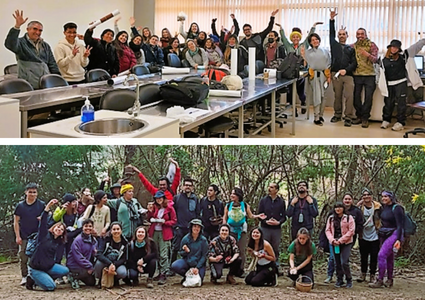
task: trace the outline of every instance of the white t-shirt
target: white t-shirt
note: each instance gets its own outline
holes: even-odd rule
[[[158,212],[157,219],[162,219],[164,214],[165,208],[160,208]],[[155,223],[155,231],[162,231],[162,223]]]
[[[365,222],[363,230],[363,239],[367,241],[375,241],[379,239],[374,222],[372,214],[374,213],[374,211],[373,207],[370,208],[364,207],[364,216]]]

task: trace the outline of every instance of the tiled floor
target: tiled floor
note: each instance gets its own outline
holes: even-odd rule
[[[278,125],[276,128],[276,138],[403,138],[404,132],[419,127],[425,127],[425,120],[415,120],[410,117],[407,119],[407,123],[404,130],[396,132],[391,130],[391,127],[384,130],[380,128],[381,122],[369,122],[369,128],[362,128],[361,125],[353,125],[350,127],[344,127],[344,122],[330,123],[330,120],[333,115],[333,109],[329,107],[326,108],[324,116],[325,122],[323,126],[318,126],[313,123],[312,112],[310,114],[310,120],[306,120],[304,115],[300,115],[297,119],[295,133],[295,135],[290,135],[291,128],[292,124],[288,123],[281,129]],[[260,138],[270,138],[271,136],[267,129],[262,131],[262,134],[256,136]],[[409,138],[425,138],[425,134],[418,134],[417,136],[409,135]],[[391,126],[397,121],[394,118]],[[415,116],[415,118],[420,118],[420,116]]]

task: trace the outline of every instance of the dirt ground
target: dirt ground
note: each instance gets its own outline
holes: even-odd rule
[[[366,284],[354,282],[354,287],[350,289],[333,287],[333,284],[327,285],[322,283],[325,278],[325,274],[316,274],[316,287],[309,293],[302,293],[295,290],[291,285],[291,281],[285,277],[279,277],[279,283],[277,287],[270,287],[256,288],[244,285],[243,279],[237,279],[239,284],[235,286],[225,285],[214,285],[209,282],[209,276],[207,271],[204,285],[199,288],[183,288],[180,284],[181,277],[177,276],[171,277],[165,286],[159,286],[155,285],[154,289],[146,289],[145,284],[145,279],[141,279],[141,284],[137,287],[128,287],[124,285],[114,288],[109,291],[91,287],[83,287],[78,290],[73,290],[69,284],[59,285],[56,291],[52,292],[34,291],[27,290],[23,287],[19,286],[20,278],[18,263],[0,265],[0,299],[9,299],[13,300],[22,299],[30,300],[35,299],[52,300],[101,299],[106,300],[125,299],[164,299],[168,300],[175,299],[235,299],[239,300],[248,299],[334,299],[342,300],[357,299],[371,300],[376,299],[425,299],[425,267],[416,267],[409,270],[397,270],[393,288],[369,289]],[[357,275],[357,271],[353,270],[353,276]]]

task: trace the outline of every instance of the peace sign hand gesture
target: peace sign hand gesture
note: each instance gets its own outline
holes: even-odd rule
[[[14,15],[13,16],[15,19],[15,27],[18,28],[24,24],[28,19],[29,18],[25,18],[24,20],[23,11],[24,10],[18,11],[20,10],[16,10]]]
[[[91,53],[92,47],[91,47],[88,45],[85,49],[85,51],[83,55],[84,57],[88,57]]]

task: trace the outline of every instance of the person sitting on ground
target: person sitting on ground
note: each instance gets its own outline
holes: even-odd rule
[[[182,20],[179,25],[179,32],[187,42],[187,40],[192,40],[197,38],[200,32],[198,24],[194,22],[192,23],[191,24],[188,31],[186,33],[183,28],[184,26],[184,20]]]
[[[143,185],[150,194],[154,196],[159,189],[164,192],[165,196],[169,201],[169,203],[173,204],[173,198],[177,193],[177,189],[180,183],[181,175],[181,170],[178,163],[173,159],[169,157],[169,160],[176,168],[175,174],[172,183],[170,187],[170,180],[166,176],[162,177],[158,180],[158,188],[154,187],[152,183],[148,180],[140,170],[133,166],[129,165],[128,167],[132,167],[135,172],[138,173],[139,178]]]
[[[353,288],[352,279],[349,262],[349,258],[351,251],[353,241],[353,237],[355,233],[355,223],[354,219],[347,211],[343,203],[338,201],[334,206],[333,213],[327,220],[326,231],[326,235],[331,245],[334,254],[337,274],[337,281],[334,286],[338,288],[344,286],[343,278],[345,274],[347,288]]]
[[[86,220],[89,219],[93,220],[93,224],[92,235],[94,236],[104,238],[111,222],[110,215],[110,209],[106,204],[108,199],[107,194],[103,191],[100,190],[95,192],[94,197],[94,204],[89,206],[82,217],[82,220]]]
[[[171,251],[171,242],[173,238],[173,228],[177,223],[176,213],[172,204],[167,200],[163,191],[159,190],[154,196],[154,203],[148,204],[148,211],[147,218],[151,223],[149,230],[149,236],[155,241],[159,248],[159,268],[158,285],[164,285],[166,282],[167,274],[169,274],[170,264],[170,258],[169,254]]]
[[[308,277],[308,278],[303,277],[302,282],[306,282],[314,284],[313,262],[312,261],[313,255],[317,254],[315,244],[311,240],[309,232],[306,228],[300,228],[298,231],[296,240],[294,240],[288,248],[288,253],[290,253],[289,261],[290,267],[288,271],[288,276],[293,282],[294,287],[296,281],[300,275]]]
[[[120,31],[116,36],[116,37],[113,43],[118,55],[120,68],[119,73],[129,70],[137,63],[136,58],[134,53],[128,45],[128,33],[125,31]]]
[[[55,280],[68,275],[69,271],[67,267],[60,264],[60,261],[63,255],[64,247],[66,240],[66,231],[65,224],[58,222],[49,228],[48,227],[48,217],[50,210],[50,208],[58,203],[58,199],[52,199],[46,206],[41,216],[37,239],[36,242],[37,246],[30,259],[28,268],[29,272],[26,283],[26,289],[33,290],[35,285],[46,291],[52,291],[56,289]]]
[[[85,219],[82,224],[82,230],[81,234],[77,236],[73,242],[69,253],[67,257],[67,266],[71,272],[68,275],[68,281],[71,285],[73,289],[77,289],[80,287],[78,281],[80,280],[87,286],[94,286],[96,282],[94,274],[94,267],[93,262],[98,244],[96,239],[93,235],[94,224],[91,219]]]
[[[278,272],[275,261],[276,261],[276,257],[272,247],[268,241],[264,240],[262,230],[257,227],[251,230],[250,237],[248,243],[248,253],[252,256],[253,260],[251,263],[253,267],[249,274],[245,277],[245,282],[247,285],[258,286],[277,286],[278,283],[277,278]]]
[[[139,274],[148,274],[146,284],[147,288],[153,288],[153,277],[156,271],[158,258],[158,254],[159,254],[157,245],[152,239],[148,237],[145,227],[139,226],[134,233],[134,237],[129,246],[129,254],[127,264],[130,279],[133,286],[137,286],[139,283]]]
[[[96,262],[94,268],[95,275],[99,280],[99,284],[100,286],[103,270],[105,267],[110,275],[114,274],[115,285],[119,285],[119,280],[123,279],[126,283],[130,283],[127,277],[127,269],[125,265],[128,257],[128,241],[122,234],[122,225],[118,222],[112,222],[110,231],[109,231],[104,239],[100,239],[97,252],[96,253]]]
[[[108,72],[111,77],[115,77],[119,74],[120,66],[118,55],[116,50],[112,43],[114,38],[114,31],[110,29],[106,29],[102,32],[100,40],[93,38],[94,27],[93,29],[87,29],[84,36],[84,41],[86,45],[92,47],[91,53],[89,57],[89,63],[87,67],[88,71],[99,68],[104,70]]]
[[[58,43],[54,50],[54,55],[58,66],[62,76],[70,85],[77,84],[85,82],[85,68],[89,62],[88,56],[90,55],[91,48],[89,47],[85,48],[84,45],[78,43],[76,39],[77,33],[77,24],[70,22],[64,25],[64,32],[65,38]]]
[[[203,282],[206,270],[206,259],[208,251],[208,243],[206,239],[202,234],[203,225],[201,220],[197,219],[193,219],[190,223],[189,228],[189,233],[181,239],[180,249],[179,253],[182,258],[177,260],[172,263],[171,268],[172,271],[180,275],[184,278],[187,271],[190,269],[194,275],[199,274]]]
[[[239,257],[239,249],[237,245],[236,239],[230,235],[230,226],[227,224],[222,224],[219,228],[219,235],[212,239],[209,245],[208,260],[210,264],[211,276],[211,282],[217,285],[217,280],[221,278],[223,274],[223,268],[229,268],[229,272],[226,278],[226,282],[232,285],[237,284],[234,276],[238,274],[241,268],[241,263],[242,261]]]
[[[77,211],[77,207],[78,203],[76,197],[73,195],[68,193],[63,196],[62,206],[56,208],[52,216],[54,222],[60,222],[66,225],[66,229],[67,241],[65,245],[65,257],[67,257],[71,247],[72,243],[77,236],[81,233],[82,229],[78,228],[78,219],[79,217]]]
[[[186,45],[187,47],[187,51],[185,55],[186,60],[187,60],[191,67],[195,68],[196,71],[198,67],[204,67],[202,68],[207,69],[209,64],[209,60],[207,55],[204,49],[197,46],[193,40],[188,40]]]
[[[16,10],[13,16],[15,19],[15,26],[10,29],[5,41],[5,47],[9,50],[15,53],[18,67],[18,77],[28,81],[33,86],[34,90],[39,88],[39,81],[42,76],[48,74],[56,74],[60,75],[60,71],[58,67],[49,44],[44,41],[41,37],[43,26],[39,21],[32,21],[27,24],[27,32],[24,37],[18,38],[20,32],[20,28],[28,19],[23,17],[23,11]]]

